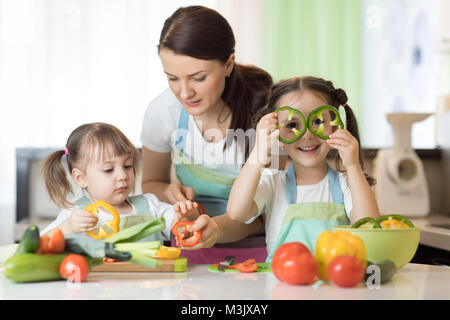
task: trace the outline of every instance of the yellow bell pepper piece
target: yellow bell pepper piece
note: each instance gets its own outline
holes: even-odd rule
[[[367,257],[365,245],[361,238],[348,232],[340,231],[333,232],[331,231],[324,231],[319,236],[316,242],[315,257],[318,263],[318,277],[324,281],[328,281],[328,267],[331,261],[337,256],[346,255],[354,256],[363,263],[365,269],[367,266]]]
[[[160,258],[169,259],[177,259],[179,256],[182,250],[176,247],[171,247],[163,246],[161,245],[157,253],[156,257]]]
[[[384,229],[406,229],[410,227],[405,223],[401,221],[394,219],[390,219],[392,220],[385,220],[380,223],[381,227]]]
[[[92,231],[86,233],[91,237],[98,240],[107,238],[118,232],[120,228],[120,215],[116,209],[111,205],[105,201],[99,200],[94,203],[87,206],[84,210],[94,214],[98,214],[100,207],[107,211],[113,216],[113,220],[105,223],[113,232],[108,233],[103,225],[99,227],[98,232]]]

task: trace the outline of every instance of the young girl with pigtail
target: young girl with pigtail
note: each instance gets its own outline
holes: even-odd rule
[[[303,77],[283,80],[272,86],[268,107],[269,113],[262,117],[257,126],[255,147],[233,185],[228,203],[227,212],[233,220],[250,223],[264,213],[266,217],[266,241],[268,253],[267,261],[270,262],[277,248],[284,243],[296,241],[303,243],[314,253],[316,240],[320,233],[337,225],[346,225],[365,217],[378,218],[379,211],[371,186],[375,181],[364,173],[362,160],[357,121],[347,101],[347,96],[344,90],[334,88],[333,83],[317,77]],[[272,150],[277,141],[289,156],[291,162],[288,170],[275,170],[264,167],[270,162]],[[331,147],[335,148],[337,153],[334,170],[327,162],[327,156]]]
[[[87,206],[99,200],[104,201],[115,209],[120,216],[121,227],[128,227],[135,223],[144,222],[148,219],[164,217],[166,225],[162,232],[147,240],[169,240],[172,224],[181,218],[193,220],[198,217],[198,204],[190,201],[180,202],[172,205],[159,201],[157,197],[150,193],[133,196],[129,195],[134,191],[136,175],[139,167],[139,156],[138,151],[125,135],[118,129],[112,125],[104,123],[88,123],[80,126],[73,131],[69,137],[65,148],[54,152],[45,159],[42,170],[45,185],[51,200],[59,207],[63,209],[52,223],[43,230],[42,234],[51,233],[53,229],[58,228],[65,234],[72,233],[99,233],[99,222],[111,220],[111,212],[100,209],[98,215],[86,211]],[[83,192],[83,196],[72,203],[69,199],[73,191],[63,163],[64,158],[67,163],[68,171],[76,184]]]

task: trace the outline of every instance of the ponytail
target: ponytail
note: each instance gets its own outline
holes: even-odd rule
[[[272,77],[265,71],[257,67],[238,64],[236,64],[226,83],[225,89],[222,95],[224,101],[231,110],[232,117],[230,127],[232,133],[241,128],[244,132],[251,128],[255,128],[258,120],[258,115],[262,109],[266,106],[270,89],[272,85]],[[247,158],[249,153],[249,143],[248,138],[246,135],[245,150],[245,158]]]
[[[73,192],[71,184],[67,178],[66,171],[64,167],[62,162],[62,158],[65,154],[65,150],[60,150],[54,152],[47,157],[44,161],[42,168],[42,175],[49,195],[51,200],[59,207],[64,208],[68,208],[74,204],[67,200],[67,196]]]
[[[364,172],[363,156],[362,151],[360,144],[360,138],[358,126],[356,117],[352,109],[347,103],[348,99],[346,94],[343,89],[337,88],[334,92],[335,99],[337,102],[337,108],[344,108],[345,113],[346,117],[346,127],[349,132],[355,137],[358,142],[359,147],[358,150],[360,166]],[[372,177],[365,173],[364,174],[366,179],[369,185],[372,186],[376,184],[376,180]],[[340,158],[337,152],[335,160],[336,170],[341,171],[340,166]]]

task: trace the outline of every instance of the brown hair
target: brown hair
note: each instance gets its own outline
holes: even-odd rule
[[[52,201],[59,207],[66,208],[73,206],[73,203],[67,200],[67,196],[73,192],[71,184],[68,179],[61,159],[66,155],[68,170],[70,174],[75,167],[83,171],[87,168],[89,161],[102,161],[107,154],[111,154],[114,156],[121,156],[129,153],[133,158],[133,169],[135,176],[139,167],[139,155],[138,151],[125,135],[118,129],[112,125],[104,123],[90,123],[81,125],[72,132],[68,138],[65,150],[58,150],[49,155],[44,161],[42,169],[42,173],[47,190]]]
[[[336,89],[331,81],[327,81],[321,78],[307,76],[299,78],[293,78],[282,80],[273,85],[270,94],[269,101],[264,112],[266,113],[274,111],[280,98],[286,94],[295,91],[306,90],[318,95],[329,104],[337,108],[344,107],[346,118],[346,129],[355,137],[358,142],[359,148],[359,161],[361,167],[364,171],[364,167],[362,159],[362,150],[360,144],[360,139],[358,126],[356,117],[347,102],[348,100],[347,95],[343,89]],[[341,169],[339,154],[337,152],[335,159],[336,170],[340,172],[344,172],[346,171]],[[376,180],[365,173],[366,179],[371,186],[375,184]]]
[[[201,6],[190,6],[177,9],[165,22],[161,34],[158,47],[158,51],[164,48],[180,54],[203,60],[218,60],[225,64],[229,58],[235,51],[235,38],[231,27],[225,18],[215,10]],[[253,116],[266,105],[268,93],[273,82],[271,76],[266,71],[254,66],[243,65],[235,63],[234,67],[230,75],[226,80],[225,88],[222,94],[222,98],[232,112],[230,128],[234,130],[241,129],[245,130],[256,127],[257,119]]]

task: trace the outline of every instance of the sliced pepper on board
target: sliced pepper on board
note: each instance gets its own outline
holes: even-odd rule
[[[178,244],[183,247],[191,247],[198,243],[200,240],[202,234],[202,230],[196,231],[191,231],[191,228],[193,224],[194,226],[194,221],[179,221],[178,223],[173,226],[171,230],[172,232],[176,237]]]
[[[244,262],[228,266],[229,269],[235,269],[241,271],[239,272],[248,273],[255,272],[258,268],[258,266],[255,261],[255,259],[249,259],[245,261]]]
[[[181,249],[174,247],[170,247],[161,245],[157,253],[156,257],[160,258],[169,259],[176,259],[180,256],[181,250]]]
[[[319,236],[316,242],[315,257],[319,267],[318,270],[318,277],[324,281],[329,281],[328,272],[328,267],[331,261],[337,256],[346,255],[354,256],[363,263],[365,269],[367,265],[367,255],[365,245],[361,238],[348,232],[340,231],[333,232],[331,231],[324,231]]]
[[[414,225],[410,220],[403,216],[394,214],[392,215],[388,215],[380,216],[377,220],[377,221],[381,226],[384,229],[399,229],[414,228]]]
[[[374,219],[370,217],[365,217],[367,218],[363,218],[355,222],[352,226],[352,228],[363,229],[377,229],[381,228],[381,226],[379,222]]]

